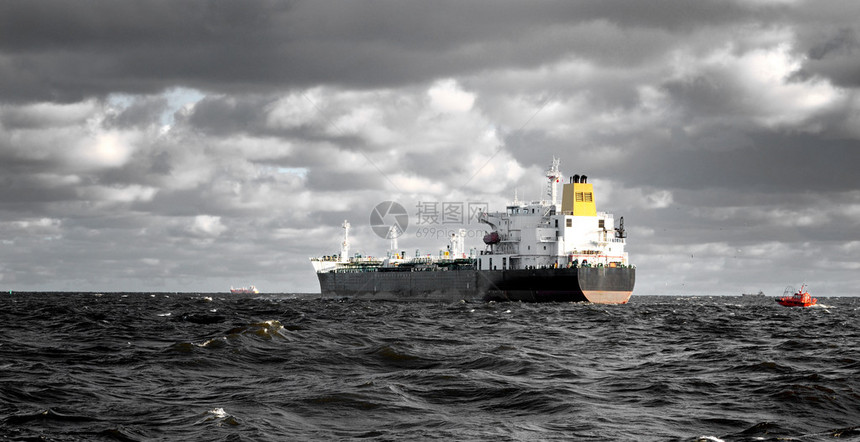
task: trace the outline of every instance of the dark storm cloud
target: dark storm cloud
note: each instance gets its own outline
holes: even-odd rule
[[[827,39],[810,48],[808,54],[808,59],[797,73],[797,77],[804,79],[817,75],[831,80],[834,84],[845,87],[860,87],[860,42],[858,44],[857,29],[844,28],[837,31]]]
[[[842,28],[836,30],[823,41],[810,48],[808,54],[810,59],[815,60],[821,60],[830,55],[841,54],[849,55],[857,51],[858,47],[858,40],[854,30],[850,28]]]
[[[790,249],[800,246],[821,259],[811,266],[856,268],[856,243],[846,239],[860,224],[856,95],[858,80],[858,7],[849,2],[715,1],[426,2],[374,1],[202,2],[6,1],[0,4],[0,217],[5,267],[0,267],[0,280],[43,289],[49,284],[81,287],[223,289],[237,274],[271,291],[294,286],[317,290],[305,256],[338,250],[341,221],[351,219],[355,247],[374,254],[388,246],[367,228],[369,210],[380,201],[399,198],[413,215],[418,201],[468,199],[503,201],[518,191],[520,199],[543,196],[543,171],[553,156],[561,156],[563,173],[584,173],[600,188],[599,207],[627,218],[631,257],[642,267],[642,291],[656,293],[668,282],[693,286],[731,273],[741,280],[760,281],[749,265],[767,261],[779,280],[800,274]],[[403,237],[400,247],[437,247],[437,241]],[[264,260],[227,260],[233,256],[266,256]],[[841,285],[852,287],[851,277],[843,275]]]
[[[256,36],[259,31],[269,28],[263,22],[268,22],[260,3],[247,5],[228,2],[121,2],[97,1],[75,4],[55,0],[51,2],[13,2],[0,4],[0,42],[0,71],[6,80],[7,99],[75,101],[90,95],[103,95],[114,92],[151,93],[160,91],[172,85],[228,76],[232,72],[252,76],[255,71],[244,57],[244,48],[264,39]]]
[[[383,188],[388,184],[385,177],[381,176],[363,165],[357,166],[353,170],[334,173],[323,171],[312,171],[308,173],[307,180],[308,187],[315,190],[327,190],[342,191],[353,190],[376,189]]]
[[[268,122],[277,98],[265,97],[254,95],[239,95],[235,96],[225,96],[207,97],[196,103],[193,109],[176,117],[176,123],[194,131],[217,137],[244,134],[259,137],[271,137],[287,141],[291,140],[307,145],[318,143],[329,143],[339,146],[345,150],[371,150],[375,148],[360,137],[344,133],[340,128],[329,119],[324,110],[302,97],[298,97],[308,107],[299,123],[282,126],[273,125]],[[295,164],[285,163],[280,156],[274,155],[265,161],[277,165],[290,166]],[[347,109],[337,109],[328,111],[336,114],[349,111]]]
[[[676,133],[675,138],[681,138],[677,145],[667,144],[664,139],[639,138],[635,147],[628,147],[611,162],[602,161],[599,155],[594,155],[601,150],[593,145],[572,145],[566,140],[548,138],[541,133],[525,132],[511,138],[508,145],[515,157],[524,163],[543,167],[546,159],[557,154],[565,159],[565,173],[586,172],[594,178],[611,177],[631,186],[642,185],[657,188],[694,190],[717,189],[730,189],[738,193],[753,189],[774,194],[795,193],[801,189],[826,194],[860,189],[860,176],[857,172],[857,166],[860,162],[860,143],[855,139],[833,139],[816,135],[757,130],[738,131],[731,126],[716,126],[692,137]],[[736,204],[738,200],[727,200],[727,204]],[[601,141],[615,141],[615,136]],[[624,144],[620,141],[611,145],[620,146]],[[713,149],[700,148],[711,145]]]
[[[639,158],[637,163],[647,169],[656,171],[651,176],[651,182],[656,185],[673,188],[680,187],[691,189],[718,188],[751,189],[776,193],[818,192],[822,194],[860,189],[860,174],[856,174],[856,165],[860,163],[860,144],[855,140],[831,140],[809,135],[799,134],[749,133],[750,144],[732,150],[669,152],[665,155],[650,153]]]
[[[4,177],[0,179],[0,203],[8,208],[12,208],[14,212],[26,211],[31,213],[40,214],[44,203],[55,202],[63,202],[77,199],[75,189],[58,176],[41,176],[27,173],[11,174],[7,172]]]
[[[622,27],[652,29],[671,34],[732,21],[765,20],[781,8],[754,7],[744,3],[663,1],[657,2],[563,2],[544,4],[540,8],[518,2],[452,2],[445,4],[389,2],[189,2],[38,1],[0,3],[0,85],[6,101],[72,101],[119,92],[142,94],[155,93],[176,85],[221,92],[328,84],[352,87],[373,87],[399,85],[505,67],[532,67],[575,53],[624,65],[635,59],[645,60],[657,47],[644,51],[639,39],[631,39],[628,45],[605,45],[586,34],[571,40],[567,28],[594,21]]]
[[[265,126],[265,108],[272,103],[272,99],[251,98],[215,97],[206,97],[195,105],[194,109],[185,118],[190,126],[213,135],[221,135],[239,133],[252,133],[262,130],[268,130]]]
[[[142,128],[158,123],[161,117],[167,108],[167,100],[163,97],[154,97],[136,100],[120,112],[107,118],[105,124],[107,127],[124,129],[137,127]]]

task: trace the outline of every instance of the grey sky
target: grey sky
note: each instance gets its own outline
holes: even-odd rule
[[[426,238],[427,227],[446,232],[460,225],[418,225],[418,204],[424,202],[485,202],[498,209],[516,194],[522,199],[540,198],[543,171],[555,154],[565,174],[585,173],[595,185],[599,208],[625,217],[631,259],[639,268],[636,294],[735,294],[760,290],[777,295],[785,285],[807,282],[818,296],[854,295],[860,282],[860,25],[860,3],[849,1],[720,1],[406,2],[398,1],[197,2],[33,1],[0,4],[0,290],[221,291],[251,282],[268,292],[318,291],[308,256],[337,252],[344,218],[352,222],[354,250],[381,255],[389,245],[371,232],[368,214],[379,201],[397,200],[413,214],[413,226],[398,240],[402,250],[436,252],[447,240]],[[478,236],[482,225],[464,225]]]

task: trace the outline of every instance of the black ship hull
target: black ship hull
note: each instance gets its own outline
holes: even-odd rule
[[[535,302],[587,302],[607,304],[624,304],[630,299],[635,282],[635,269],[627,267],[581,267],[510,270],[479,270],[469,269],[438,271],[396,271],[334,272],[318,273],[322,295],[326,297],[336,297],[406,301],[512,301]]]

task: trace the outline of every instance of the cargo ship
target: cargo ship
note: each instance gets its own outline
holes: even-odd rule
[[[460,301],[586,302],[602,304],[626,304],[631,297],[635,282],[635,266],[630,264],[625,249],[627,235],[622,217],[616,221],[611,213],[597,211],[594,189],[587,176],[577,174],[561,185],[561,201],[558,200],[558,184],[563,181],[557,158],[545,172],[546,186],[545,199],[528,202],[512,201],[504,211],[478,213],[477,220],[488,227],[481,246],[473,249],[466,255],[465,229],[460,229],[450,237],[448,246],[435,257],[426,255],[407,257],[393,245],[386,258],[349,256],[349,221],[344,221],[341,254],[311,258],[324,297],[371,299],[406,301]]]
[[[248,286],[250,287],[246,287],[234,288],[231,286],[230,290],[231,294],[259,294],[259,290],[253,285]]]

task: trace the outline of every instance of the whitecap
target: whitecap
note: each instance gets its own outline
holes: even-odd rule
[[[277,333],[284,329],[281,323],[277,320],[268,320],[261,323],[266,325],[261,330],[264,334],[268,334]]]
[[[201,344],[194,344],[200,347],[207,347],[217,342],[224,341],[228,340],[227,339],[226,337],[221,337],[217,338],[214,338],[206,341]]]

